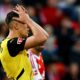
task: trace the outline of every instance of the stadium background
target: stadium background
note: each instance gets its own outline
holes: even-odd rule
[[[0,0],[0,42],[7,36],[8,32],[8,28],[6,24],[5,23],[5,18],[7,14],[15,5],[19,3],[20,4],[22,3],[28,11],[29,14],[31,18],[39,24],[46,30],[47,30],[50,35],[50,36],[46,43],[45,44],[45,48],[42,52],[43,57],[46,69],[46,80],[80,80],[80,47],[80,1],[78,0],[21,0],[23,1],[17,0]],[[0,80],[7,80],[7,78],[5,77],[5,73],[3,71],[0,63]],[[3,78],[4,76],[5,78]]]

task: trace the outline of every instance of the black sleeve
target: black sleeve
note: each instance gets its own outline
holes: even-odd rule
[[[25,45],[26,38],[12,38],[14,39],[10,39],[7,44],[8,49],[9,53],[12,57],[15,57],[18,53],[24,49],[24,45]]]

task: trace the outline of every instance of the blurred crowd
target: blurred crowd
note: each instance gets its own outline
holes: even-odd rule
[[[8,32],[8,28],[6,24],[5,23],[5,18],[8,12],[17,4],[23,4],[32,19],[43,27],[49,34],[50,35],[49,38],[45,44],[45,47],[43,51],[42,52],[43,57],[45,65],[46,73],[46,79],[44,80],[80,80],[80,1],[78,0],[21,0],[0,0],[0,42],[7,36]],[[0,80],[8,80],[5,78],[6,79],[2,79],[5,75],[5,74],[2,70],[2,68],[0,68]],[[1,63],[0,65],[1,67]]]

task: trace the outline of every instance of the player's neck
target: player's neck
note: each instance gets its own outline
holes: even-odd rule
[[[7,37],[7,38],[11,38],[20,37],[18,33],[15,31],[10,31],[8,36]]]
[[[40,56],[40,52],[39,52],[34,49],[30,49],[32,52],[33,53],[38,56]]]

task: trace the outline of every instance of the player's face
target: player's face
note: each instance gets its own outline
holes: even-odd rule
[[[18,29],[20,36],[25,37],[27,37],[29,32],[29,27],[26,25],[28,24],[18,23],[19,29]]]

